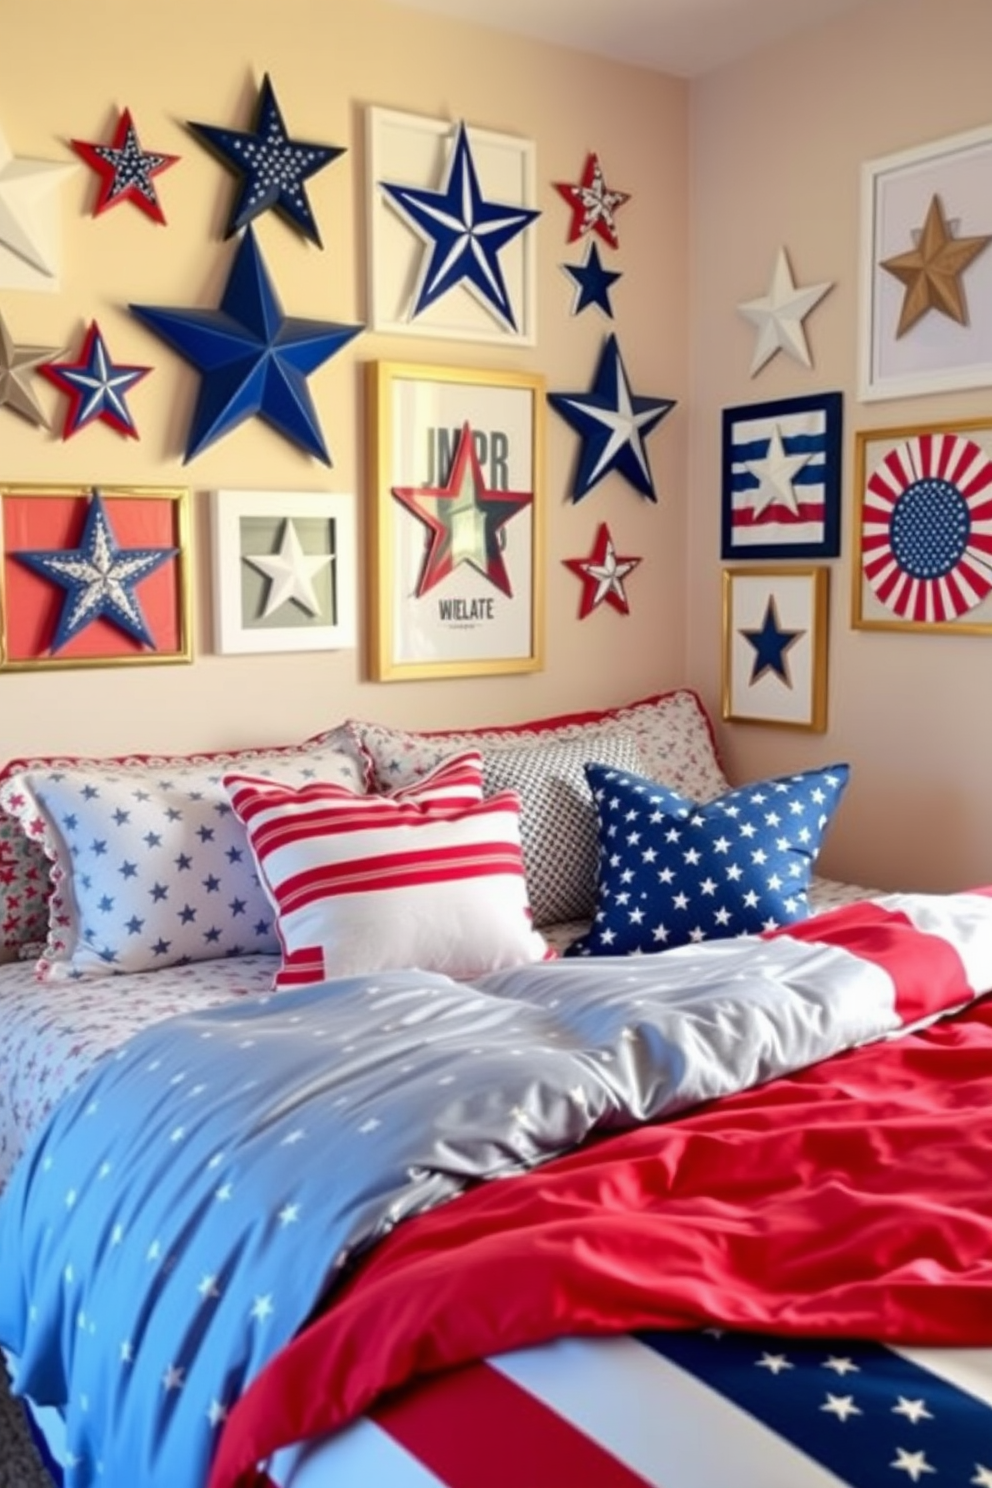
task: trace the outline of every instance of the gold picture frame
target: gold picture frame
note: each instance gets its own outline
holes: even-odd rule
[[[367,364],[371,441],[369,672],[376,681],[535,672],[543,667],[543,487],[545,380],[537,374],[384,361]]]
[[[827,661],[829,570],[824,566],[769,566],[723,569],[723,644],[722,717],[728,721],[772,725],[823,733],[827,725]]]

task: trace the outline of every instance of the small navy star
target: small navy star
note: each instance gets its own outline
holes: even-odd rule
[[[612,470],[620,474],[648,499],[657,501],[644,441],[645,436],[675,407],[675,400],[637,396],[632,393],[615,335],[611,333],[604,344],[592,387],[588,393],[548,394],[548,401],[582,435],[583,447],[573,489],[573,501],[577,502]]]
[[[607,269],[602,263],[597,244],[591,240],[585,261],[578,265],[562,264],[565,273],[573,279],[577,288],[572,307],[572,314],[577,315],[590,306],[595,306],[612,320],[613,312],[609,296],[611,286],[623,276],[621,272]]]
[[[179,157],[142,151],[129,109],[124,109],[119,117],[111,145],[98,145],[72,139],[72,148],[100,175],[100,189],[93,211],[94,216],[121,202],[130,201],[158,223],[164,223],[165,219],[152,178],[175,163]]]
[[[99,419],[127,436],[137,438],[137,431],[124,397],[134,385],[148,374],[150,367],[117,365],[113,363],[98,324],[94,320],[88,329],[79,360],[74,362],[46,362],[37,369],[71,399],[63,430],[63,439],[67,439],[80,429]]]
[[[415,292],[412,316],[420,314],[454,286],[462,284],[509,329],[516,330],[516,322],[499,261],[499,252],[539,216],[539,210],[487,201],[482,195],[466,129],[461,123],[442,190],[431,190],[384,182],[378,183],[392,204],[430,248]]]
[[[131,311],[199,371],[202,378],[184,459],[188,460],[252,416],[258,415],[285,437],[331,465],[305,378],[334,355],[364,328],[328,322],[285,317],[250,227],[239,243],[219,310],[176,310],[131,304]]]
[[[793,631],[783,629],[780,624],[775,596],[769,595],[762,624],[758,629],[741,629],[740,633],[754,649],[755,654],[750,680],[752,686],[767,672],[772,672],[790,687],[791,681],[788,665],[788,652],[806,632],[802,629]]]
[[[253,131],[243,132],[190,122],[189,128],[242,178],[224,237],[229,237],[269,209],[274,209],[318,246],[322,245],[303,182],[344,153],[344,148],[290,140],[267,73],[259,90]]]

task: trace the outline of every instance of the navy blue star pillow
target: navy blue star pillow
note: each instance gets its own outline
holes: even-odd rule
[[[810,872],[825,833],[848,782],[849,766],[842,763],[739,787],[701,805],[647,778],[589,763],[586,772],[599,817],[599,860],[596,915],[589,931],[567,948],[566,955],[618,955],[654,952],[691,942],[757,933],[807,918]]]

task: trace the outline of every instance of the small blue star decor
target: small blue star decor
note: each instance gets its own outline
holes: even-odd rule
[[[499,252],[541,214],[535,209],[498,203],[483,198],[465,126],[460,123],[443,189],[431,190],[380,181],[381,190],[403,218],[424,241],[430,251],[420,275],[413,302],[414,318],[455,286],[464,285],[506,328],[517,330],[514,314],[499,261]]]
[[[623,277],[620,271],[606,269],[601,260],[597,244],[591,240],[584,263],[576,265],[562,264],[565,273],[574,281],[577,291],[573,301],[572,314],[577,315],[590,306],[595,306],[609,318],[613,319],[613,311],[609,296],[612,285]]]
[[[675,406],[675,400],[637,396],[632,393],[615,335],[611,334],[604,344],[591,390],[587,393],[548,393],[548,401],[579,433],[582,439],[582,450],[572,493],[573,501],[578,502],[611,471],[616,471],[649,500],[657,501],[644,438]]]
[[[126,393],[151,370],[147,367],[118,365],[112,362],[106,344],[95,320],[88,329],[79,360],[75,362],[50,362],[42,364],[38,370],[70,398],[70,404],[63,429],[63,440],[95,421],[102,421],[126,436],[137,438],[138,434],[125,400]]]
[[[363,326],[285,317],[250,227],[239,243],[219,310],[180,310],[131,304],[130,311],[197,369],[202,378],[184,458],[188,461],[241,423],[257,414],[285,437],[327,464],[332,464],[305,379],[361,331]]]
[[[224,235],[228,238],[266,211],[272,208],[307,238],[322,247],[321,240],[306,192],[304,181],[345,153],[344,148],[289,139],[269,77],[265,74],[258,96],[254,126],[250,133],[190,122],[191,131],[240,177],[240,186]]]
[[[134,589],[140,582],[177,554],[177,548],[118,548],[103,499],[96,490],[89,500],[80,544],[75,548],[56,550],[28,550],[12,552],[9,556],[66,591],[50,650],[53,655],[93,622],[102,616],[134,640],[154,650],[155,644]]]
[[[805,630],[789,630],[782,627],[779,619],[777,606],[774,595],[769,595],[761,627],[757,629],[742,629],[740,633],[753,649],[754,656],[750,681],[753,686],[766,672],[774,675],[791,687],[788,657],[791,648],[806,634]]]

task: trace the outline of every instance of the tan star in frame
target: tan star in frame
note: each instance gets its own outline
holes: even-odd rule
[[[954,237],[938,196],[933,194],[917,244],[912,250],[880,261],[879,266],[906,286],[896,336],[901,337],[932,308],[962,325],[967,325],[968,319],[961,274],[992,240],[992,235],[979,235],[961,238]]]
[[[0,407],[6,406],[36,426],[50,428],[50,422],[29,384],[28,378],[30,373],[62,352],[63,348],[31,346],[15,344],[0,312]]]

